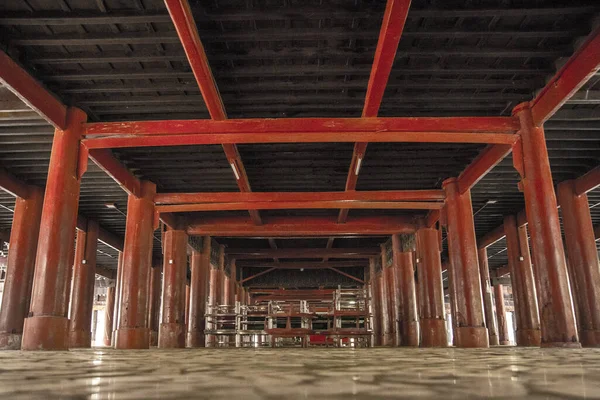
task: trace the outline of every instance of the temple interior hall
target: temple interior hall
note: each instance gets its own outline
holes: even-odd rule
[[[591,0],[0,0],[0,399],[320,399],[471,398],[600,399],[600,1]]]

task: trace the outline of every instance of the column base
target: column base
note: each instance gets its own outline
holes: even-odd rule
[[[158,345],[158,338],[159,332],[156,330],[151,330],[150,333],[150,346],[153,347],[157,347]]]
[[[21,350],[22,333],[14,334],[14,333],[2,332],[0,335],[0,350]]]
[[[57,351],[64,350],[68,350],[68,339],[69,321],[66,317],[52,316],[34,316],[25,319],[22,338],[21,349],[30,351],[37,350],[53,350]]]
[[[488,332],[487,328],[483,327],[457,327],[458,337],[458,347],[463,348],[489,348],[489,339]]]
[[[419,347],[419,323],[416,321],[412,321],[407,324],[405,337],[401,337],[401,345],[408,347]]]
[[[517,329],[516,334],[515,332],[517,346],[524,347],[541,347],[541,330],[537,329]]]
[[[116,331],[115,346],[116,349],[149,349],[149,328],[121,328]]]
[[[69,331],[69,348],[91,348],[91,331],[84,331],[78,330],[80,331]]]
[[[500,344],[499,341],[499,339],[497,335],[490,335],[489,338],[489,345],[492,346],[496,346]]]
[[[448,340],[447,336],[445,320],[441,319],[422,319],[421,322],[421,347],[448,347]]]
[[[185,348],[185,324],[173,323],[161,323],[159,327],[158,346],[160,348]]]
[[[580,337],[581,345],[584,347],[600,347],[600,330],[582,330],[580,333]]]
[[[205,347],[205,336],[202,332],[198,331],[193,331],[195,332],[187,332],[186,339],[186,347],[189,348],[194,348]]]

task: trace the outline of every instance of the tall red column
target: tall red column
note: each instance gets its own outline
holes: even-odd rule
[[[563,182],[558,185],[558,195],[565,234],[566,251],[569,258],[568,266],[571,279],[571,284],[574,301],[578,311],[578,319],[579,331],[582,345],[588,347],[600,347],[600,271],[598,253],[596,248],[595,237],[587,195],[585,194],[577,195],[575,188],[575,182],[571,180]]]
[[[236,301],[236,275],[237,277],[236,264],[235,259],[232,259],[230,263],[230,274],[229,287],[230,285],[229,294],[229,304],[231,305],[235,305]]]
[[[370,258],[369,263],[370,278],[371,292],[371,298],[373,321],[373,338],[375,346],[381,346],[381,308],[379,292],[378,285],[378,278],[376,272],[376,263],[374,258]]]
[[[10,250],[7,261],[6,275],[2,297],[2,306],[0,310],[0,350],[6,350],[10,349],[17,350],[21,348],[21,341],[23,333],[23,324],[29,310],[31,297],[32,282],[34,274],[35,258],[38,240],[43,201],[43,191],[35,187],[31,187],[27,198],[16,198],[10,240]]]
[[[185,347],[185,337],[186,333],[185,316],[187,257],[187,249],[188,237],[185,231],[181,230],[174,230],[168,229],[164,236],[164,249],[162,311],[162,320],[159,329],[159,333],[158,348],[181,348]]]
[[[457,346],[458,334],[457,319],[457,296],[453,278],[451,265],[452,259],[445,261],[442,265],[442,271],[447,271],[448,289],[450,308],[451,321],[452,337],[452,342],[453,346]]]
[[[493,309],[494,305],[491,282],[490,279],[489,268],[486,248],[478,249],[478,254],[483,300],[485,315],[485,322],[488,330],[489,342],[490,345],[498,345],[499,343],[496,320]]]
[[[191,260],[190,305],[188,330],[187,328],[186,347],[192,348],[205,346],[205,337],[204,332],[206,325],[205,315],[208,296],[208,278],[210,271],[210,263],[211,241],[210,237],[204,236],[202,242],[202,254],[196,250],[192,251]]]
[[[398,318],[399,296],[396,275],[396,269],[394,268],[393,259],[388,261],[389,256],[386,251],[385,246],[381,245],[383,271],[385,274],[384,280],[386,284],[386,291],[388,306],[389,331],[386,340],[387,345],[394,346],[399,346],[400,341],[398,329]],[[389,262],[391,260],[391,265],[387,266]]]
[[[129,194],[122,267],[122,276],[119,322],[116,336],[115,347],[119,349],[148,349],[150,344],[148,321],[148,274],[150,274],[152,262],[153,232],[155,228],[154,221],[154,196],[156,192],[156,187],[152,182],[142,181],[142,196],[138,198]]]
[[[515,166],[523,178],[520,184],[524,193],[527,217],[531,236],[532,255],[540,314],[542,337],[541,344],[545,347],[580,347],[568,282],[567,270],[554,189],[543,127],[534,126],[529,103],[523,103],[514,109],[513,114],[518,117],[521,127],[520,131],[522,147],[522,154],[513,154]]]
[[[66,350],[68,346],[68,311],[69,295],[68,291],[74,251],[75,231],[77,219],[80,183],[78,167],[79,145],[85,122],[87,117],[83,111],[70,107],[67,112],[67,126],[65,130],[57,129],[54,134],[51,156],[41,219],[29,316],[24,322],[22,346],[22,350]]]
[[[69,333],[69,348],[87,348],[91,347],[92,335],[91,329],[94,297],[94,291],[96,264],[97,243],[98,237],[98,223],[88,219],[86,231],[78,230],[77,234],[75,254],[75,261],[73,269],[73,279],[71,297],[71,307]]]
[[[150,346],[158,346],[158,333],[160,321],[161,294],[162,284],[162,266],[158,265],[154,265],[151,270],[149,293],[150,301],[149,300],[148,318],[150,337]]]
[[[517,218],[513,215],[509,215],[504,218],[504,230],[506,235],[508,262],[511,278],[516,321],[516,342],[518,346],[532,346],[539,347],[541,343],[541,336],[539,315],[533,271],[529,251],[526,227],[517,228]],[[525,231],[521,234],[521,228]]]
[[[470,191],[460,194],[456,178],[450,178],[443,182],[443,186],[446,196],[447,239],[449,256],[452,260],[449,271],[453,276],[453,284],[456,292],[457,336],[457,343],[459,347],[489,347],[489,339],[484,316],[481,283],[471,201]]]
[[[413,234],[407,235],[402,235],[396,234],[392,236],[393,262],[396,273],[398,288],[399,288],[400,304],[398,315],[400,340],[400,345],[405,346],[419,346],[419,324],[417,307],[416,290],[414,272],[413,255],[415,243],[415,237]]]
[[[211,263],[211,252],[206,256],[208,257],[209,273],[209,285],[208,306],[213,307],[219,304],[220,300],[220,286],[221,288],[220,279],[220,271],[218,266]],[[214,335],[206,335],[206,346],[214,346],[216,338]],[[207,329],[214,329],[213,324],[207,323]]]
[[[116,287],[113,285],[107,288],[106,301],[104,319],[105,323],[104,328],[104,333],[103,342],[105,346],[112,346],[113,322],[115,301]]]
[[[448,343],[447,334],[445,323],[445,310],[442,280],[441,262],[439,246],[438,233],[437,229],[427,228],[419,228],[416,234],[416,248],[417,268],[419,284],[420,288],[419,293],[419,308],[421,335],[421,347],[447,347]]]
[[[378,290],[379,300],[381,307],[381,346],[390,346],[391,327],[390,312],[390,308],[388,292],[387,279],[386,267],[382,264],[382,268],[379,274],[378,279]]]
[[[504,290],[502,284],[496,283],[494,286],[494,293],[496,308],[496,313],[498,325],[498,337],[500,345],[509,345],[508,326],[506,318],[506,310],[504,300]]]
[[[190,294],[190,283],[186,282],[185,289],[185,319],[186,333],[187,331],[187,326],[189,322],[189,314]]]
[[[225,272],[225,261],[224,246],[220,245],[219,248],[219,263],[218,267],[219,271],[219,278],[218,299],[218,303],[223,305],[227,304],[228,298],[228,277]]]

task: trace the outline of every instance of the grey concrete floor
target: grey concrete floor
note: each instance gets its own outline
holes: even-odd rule
[[[456,399],[471,398],[532,398],[547,399],[580,398],[600,398],[600,350],[586,349],[530,349],[506,347],[482,350],[381,348],[375,349],[211,349],[120,351],[102,348],[64,352],[30,352],[8,351],[0,352],[0,397],[15,399],[89,398],[94,399],[145,399],[188,398],[211,399],[363,399],[430,398]]]

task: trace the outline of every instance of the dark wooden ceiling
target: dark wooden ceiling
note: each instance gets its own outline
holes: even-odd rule
[[[599,1],[485,0],[413,0],[379,115],[384,116],[506,116],[517,103],[531,99],[590,32],[600,13]],[[385,1],[286,1],[218,0],[214,1],[191,1],[198,28],[229,118],[292,117],[360,117],[384,9]],[[27,1],[0,1],[0,46],[66,103],[83,108],[92,121],[207,118],[208,114],[163,0],[31,0]],[[343,190],[352,152],[352,144],[275,144],[238,146],[254,191],[310,191]],[[369,144],[357,185],[358,190],[439,188],[445,178],[457,175],[482,149],[482,145],[390,144]],[[160,191],[238,191],[235,179],[220,146],[122,149],[114,153],[138,176],[156,182]],[[575,178],[600,164],[600,76],[595,76],[545,125],[554,182]],[[0,119],[0,165],[28,183],[44,186],[53,130],[42,120],[5,114]],[[516,185],[518,179],[509,156],[472,189],[476,233],[480,237],[500,224],[504,215],[523,209],[523,197]],[[84,215],[98,219],[104,228],[123,236],[126,218],[118,211],[107,209],[104,203],[115,203],[126,213],[126,194],[91,163],[82,185],[80,208]],[[13,200],[0,192],[0,230],[10,225]],[[489,250],[491,267],[506,263],[501,240]],[[293,211],[271,211],[265,215],[333,215],[335,210]],[[238,247],[251,239],[219,238],[220,242]],[[595,224],[600,223],[600,206],[592,209]],[[590,193],[590,203],[600,203],[600,193]],[[352,210],[350,215],[375,214],[382,212]],[[115,266],[114,253],[104,261]],[[367,239],[369,245],[385,238]],[[294,242],[279,240],[281,247]]]

